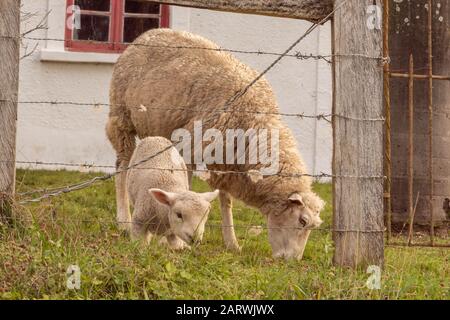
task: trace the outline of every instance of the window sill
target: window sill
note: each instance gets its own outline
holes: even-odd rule
[[[40,60],[46,62],[61,62],[76,63],[115,64],[120,54],[108,53],[81,52],[64,51],[52,49],[42,49],[40,53]]]

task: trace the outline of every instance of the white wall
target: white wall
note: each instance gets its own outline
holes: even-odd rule
[[[19,105],[18,160],[32,161],[99,164],[114,165],[114,153],[105,136],[104,129],[108,112],[107,107],[96,108],[88,106]],[[40,51],[21,62],[19,100],[24,101],[39,101],[48,100],[108,103],[108,89],[112,68],[111,62],[116,60],[116,55],[68,53],[64,51],[63,42],[51,41],[40,41]],[[275,52],[282,52],[310,26],[308,22],[279,18],[235,14],[176,7],[172,8],[171,23],[174,29],[185,30],[205,36],[225,48],[247,50],[259,50]],[[274,88],[282,112],[312,114],[329,113],[331,109],[331,68],[326,62],[311,60],[302,61],[288,56],[266,76]],[[311,172],[331,172],[331,127],[326,121],[304,120],[286,117],[286,121],[293,130],[299,142],[300,150]],[[49,18],[49,30],[34,33],[30,36],[64,39],[65,0],[23,0],[26,11],[44,13],[49,7],[52,11]],[[303,53],[330,54],[330,35],[329,24],[319,28],[306,38],[295,50]],[[238,58],[261,71],[273,61],[274,57],[243,54],[237,54]],[[99,63],[85,63],[92,60]]]
[[[104,129],[108,112],[107,107],[97,108],[85,106],[31,105],[19,105],[17,152],[17,159],[27,161],[74,163],[114,164],[114,154],[105,136]],[[54,62],[41,62],[41,49],[33,55],[21,61],[19,97],[19,101],[49,101],[108,102],[108,88],[112,70],[112,64],[97,64]],[[48,33],[44,30],[30,34],[30,37],[44,37],[59,39],[64,39],[65,5],[65,0],[23,0],[24,11],[37,12],[42,16],[48,8],[52,10],[49,17],[49,28]],[[61,52],[65,49],[62,41],[39,41],[40,49],[48,48],[54,52]],[[32,47],[34,41],[29,41]]]

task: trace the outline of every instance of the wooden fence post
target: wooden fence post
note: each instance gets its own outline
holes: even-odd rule
[[[333,8],[333,0],[246,0],[140,0],[143,1],[149,1],[164,4],[221,11],[262,15],[292,18],[297,19],[303,19],[315,22],[319,22],[329,14]]]
[[[9,213],[5,201],[6,197],[13,195],[15,188],[15,164],[16,140],[17,103],[18,91],[20,48],[20,1],[16,0],[1,0],[0,3],[0,217]]]
[[[383,181],[383,121],[375,121],[383,118],[383,67],[382,60],[383,48],[381,24],[382,1],[376,0],[376,7],[373,0],[360,0],[356,1],[347,1],[334,15],[334,34],[335,68],[333,113],[336,115],[333,122],[334,149],[333,156],[334,186],[334,232],[333,236],[335,244],[334,263],[340,266],[359,267],[371,265],[382,266],[384,261]],[[339,6],[346,0],[335,0],[335,6]]]

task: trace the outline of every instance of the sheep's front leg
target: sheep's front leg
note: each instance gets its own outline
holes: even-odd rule
[[[230,194],[226,192],[221,190],[219,196],[221,208],[222,220],[222,233],[224,242],[227,249],[239,251],[240,249],[235,233],[234,229],[232,209],[232,198]]]
[[[187,166],[188,171],[187,172],[188,180],[189,190],[192,190],[193,184],[193,175],[192,166]]]

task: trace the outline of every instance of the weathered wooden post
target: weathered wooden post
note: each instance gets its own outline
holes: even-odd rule
[[[316,22],[320,21],[332,11],[333,7],[333,0],[244,0],[156,0],[158,1],[148,0],[149,1],[165,4],[212,10],[263,15],[301,19]]]
[[[384,259],[383,185],[383,120],[383,81],[381,14],[382,10],[381,1],[376,1],[376,7],[373,0],[361,0],[355,1],[335,0],[335,6],[344,5],[334,14],[334,48],[335,54],[334,111],[334,151],[333,159],[334,181],[334,236],[335,248],[334,261],[336,265],[354,267],[372,265],[382,266]]]
[[[15,160],[17,105],[20,52],[20,1],[16,0],[1,0],[0,3],[0,217],[8,214],[7,197],[13,195],[15,188]]]

